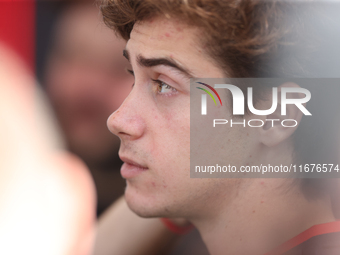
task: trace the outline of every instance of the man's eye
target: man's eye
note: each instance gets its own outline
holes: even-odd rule
[[[127,69],[125,70],[130,74],[134,76],[134,74],[133,70]],[[132,87],[134,87],[134,83],[133,82]]]
[[[177,92],[177,90],[169,85],[159,80],[153,80],[157,85],[157,89],[158,93],[163,94],[167,94],[175,92]]]
[[[125,70],[130,74],[134,76],[134,74],[133,70],[127,69]]]

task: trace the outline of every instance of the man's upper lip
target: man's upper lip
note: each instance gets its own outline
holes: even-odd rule
[[[126,157],[122,156],[120,156],[120,159],[124,162],[138,167],[143,168],[148,168],[147,166],[140,164]]]

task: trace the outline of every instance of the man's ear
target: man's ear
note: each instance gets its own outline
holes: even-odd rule
[[[282,88],[290,87],[293,88],[301,88],[295,83],[285,83],[278,87],[278,104],[275,112],[265,117],[265,125],[261,128],[260,133],[260,141],[265,145],[269,147],[275,146],[284,141],[288,138],[294,133],[298,126],[301,120],[303,114],[299,108],[295,105],[291,104],[286,105],[286,115],[281,115],[281,92]],[[305,96],[300,93],[289,93],[287,96],[288,98],[293,99],[303,98]],[[265,106],[271,107],[272,100],[264,101],[260,102],[267,105]]]

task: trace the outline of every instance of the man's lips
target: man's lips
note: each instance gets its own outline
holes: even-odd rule
[[[128,158],[124,157],[120,157],[121,159],[124,163],[121,168],[121,175],[126,179],[132,178],[149,169],[144,165],[140,164]]]

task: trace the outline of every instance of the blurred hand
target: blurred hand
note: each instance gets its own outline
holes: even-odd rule
[[[0,153],[1,157],[0,164],[0,254],[12,255],[26,254],[31,255],[89,255],[91,251],[94,234],[95,205],[94,186],[85,166],[77,158],[66,153],[57,153],[53,146],[52,138],[43,135],[40,125],[48,121],[38,115],[35,102],[36,91],[35,82],[17,56],[0,44]]]

